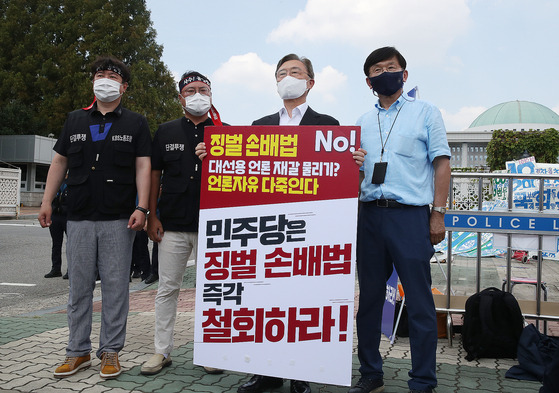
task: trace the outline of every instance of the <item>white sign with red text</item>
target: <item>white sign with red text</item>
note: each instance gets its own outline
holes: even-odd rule
[[[358,178],[358,170],[350,152],[358,145],[359,128],[353,127],[309,127],[254,126],[250,127],[207,127],[205,138],[208,155],[203,162],[203,172],[197,266],[194,363],[234,371],[348,386],[351,382],[352,361]]]

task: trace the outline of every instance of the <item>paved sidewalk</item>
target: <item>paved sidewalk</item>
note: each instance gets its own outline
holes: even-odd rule
[[[0,391],[21,392],[194,392],[236,392],[236,387],[248,378],[245,374],[227,371],[220,375],[207,375],[201,367],[192,364],[193,347],[194,289],[195,266],[187,267],[179,300],[179,310],[175,333],[175,349],[172,354],[173,364],[155,376],[141,376],[140,366],[153,352],[154,301],[157,283],[131,292],[128,325],[127,344],[119,355],[124,371],[118,379],[106,381],[99,377],[99,359],[93,359],[91,367],[65,379],[55,379],[52,373],[64,357],[68,330],[64,307],[35,312],[27,315],[0,318]],[[540,383],[505,379],[505,372],[518,362],[511,359],[485,359],[469,362],[464,359],[465,355],[457,335],[451,348],[446,339],[440,339],[438,347],[438,393],[461,392],[479,392],[526,393],[539,391]],[[410,367],[409,339],[398,338],[393,346],[383,338],[382,350],[384,357],[385,393],[407,392],[407,373]],[[347,387],[315,384],[311,383],[312,391],[330,393],[347,392]],[[92,334],[94,349],[98,339],[101,301],[96,301]],[[358,363],[354,339],[353,375],[354,383],[358,378]],[[289,382],[281,388],[272,391],[289,393]],[[134,283],[133,287],[137,289],[143,285]]]
[[[68,333],[65,306],[58,306],[45,310],[40,310],[24,315],[0,318],[0,392],[82,392],[86,393],[117,392],[236,392],[236,387],[248,379],[246,374],[226,371],[219,375],[207,375],[201,367],[193,365],[194,306],[195,292],[194,284],[195,266],[189,266],[185,275],[179,299],[179,309],[175,332],[175,349],[172,354],[173,364],[154,377],[140,375],[140,366],[151,356],[153,348],[154,305],[157,283],[147,286],[136,281],[131,284],[130,305],[127,334],[127,343],[119,356],[124,372],[115,380],[104,380],[99,377],[100,360],[93,358],[91,367],[65,379],[55,379],[52,372],[64,359]],[[541,384],[537,382],[520,381],[505,378],[506,371],[518,361],[510,359],[485,359],[469,362],[465,360],[465,353],[460,344],[460,336],[456,334],[451,347],[446,339],[439,339],[437,361],[438,393],[465,392],[498,393],[525,393],[538,392]],[[385,393],[408,393],[407,382],[410,363],[409,339],[399,337],[393,345],[384,337],[381,346],[384,359]],[[472,276],[474,260],[470,259],[457,266],[453,288],[461,294],[468,294],[467,276]],[[500,286],[503,271],[502,260],[494,259],[484,263],[483,277],[489,280],[486,286]],[[559,262],[553,262],[546,274],[550,289],[550,300],[558,301]],[[95,299],[92,331],[93,355],[97,345],[100,323],[101,299]],[[347,392],[348,388],[310,383],[313,392],[334,393]],[[444,280],[437,265],[432,264],[433,284],[440,286]],[[353,384],[359,377],[356,345],[358,340],[354,337]],[[22,208],[20,218],[37,218],[38,208]],[[515,295],[534,296],[529,288],[515,288]],[[552,335],[559,335],[559,322],[549,322],[549,329]],[[289,383],[285,383],[283,387],[271,391],[289,393]],[[518,273],[531,274],[524,265],[517,265]],[[460,324],[460,316],[454,315],[455,322]]]

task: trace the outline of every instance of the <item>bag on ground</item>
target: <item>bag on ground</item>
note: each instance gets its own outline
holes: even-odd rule
[[[524,327],[524,320],[516,298],[510,292],[505,292],[497,288],[491,287],[469,297],[466,302],[462,333],[462,339],[463,347],[467,353],[466,360],[470,361],[479,358],[516,358],[518,342]]]
[[[508,378],[512,378],[522,380],[543,381],[546,367],[551,364],[555,355],[559,350],[559,337],[551,337],[538,331],[534,324],[530,324],[523,329],[518,345],[517,356],[519,364],[510,368],[505,375]]]

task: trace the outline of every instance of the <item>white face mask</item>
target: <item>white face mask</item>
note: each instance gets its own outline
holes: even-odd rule
[[[99,101],[107,103],[112,102],[118,99],[121,95],[120,91],[121,83],[111,79],[107,78],[102,78],[94,81],[94,93],[96,97]]]
[[[288,75],[281,80],[277,84],[277,90],[281,98],[285,100],[288,99],[295,99],[301,97],[307,90],[307,80],[303,79],[298,79]]]
[[[187,111],[194,116],[201,116],[205,114],[210,110],[211,106],[211,97],[203,94],[197,93],[191,96],[184,97],[186,105],[183,108]]]

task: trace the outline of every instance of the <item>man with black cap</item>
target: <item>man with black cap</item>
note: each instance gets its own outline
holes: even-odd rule
[[[67,213],[67,255],[70,284],[67,312],[69,333],[65,362],[54,371],[55,378],[64,378],[90,366],[93,290],[99,273],[103,301],[99,347],[96,354],[101,360],[100,377],[105,378],[116,378],[121,372],[117,354],[124,347],[129,303],[129,280],[130,262],[135,231],[142,230],[148,212],[151,142],[149,127],[145,117],[121,107],[121,99],[128,86],[130,75],[127,65],[112,57],[98,57],[92,66],[94,102],[91,106],[70,113],[54,149],[56,153],[51,164],[38,219],[43,228],[51,225],[52,208],[51,203],[67,172]]]
[[[185,116],[160,125],[154,137],[149,204],[151,211],[159,210],[159,219],[154,213],[148,217],[148,235],[153,241],[158,243],[158,261],[159,284],[155,302],[155,354],[140,368],[143,375],[155,375],[172,362],[170,354],[173,348],[173,334],[176,317],[178,297],[183,277],[189,257],[194,254],[197,247],[201,182],[201,162],[195,154],[195,146],[203,140],[205,126],[222,125],[218,113],[212,104],[210,79],[197,72],[189,71],[183,74],[178,85],[179,91],[178,99],[184,110]],[[204,367],[208,373],[217,373],[223,371]]]

